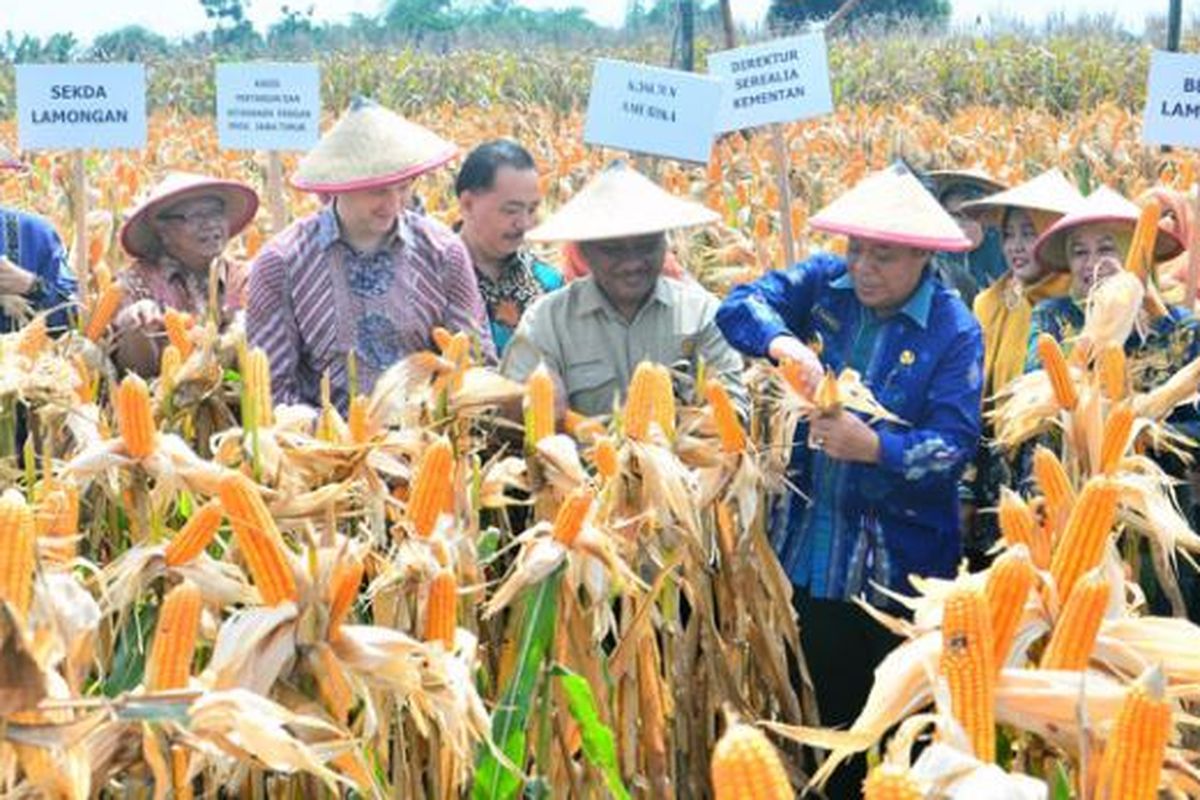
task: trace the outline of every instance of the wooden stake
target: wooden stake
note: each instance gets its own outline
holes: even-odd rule
[[[88,259],[87,218],[88,210],[87,187],[84,150],[75,150],[72,155],[72,193],[75,201],[72,209],[74,231],[73,242],[74,270],[79,284],[80,298],[91,298],[90,290],[91,278]]]
[[[792,229],[791,216],[790,160],[782,124],[771,125],[773,142],[775,151],[781,223],[781,235],[783,242],[784,267],[790,267],[796,260],[794,233]]]
[[[271,224],[272,234],[278,234],[287,225],[283,180],[283,167],[281,157],[277,151],[272,151],[268,153],[266,191]]]

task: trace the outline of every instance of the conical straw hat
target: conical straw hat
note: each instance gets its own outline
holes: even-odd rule
[[[549,218],[527,233],[526,238],[532,241],[549,242],[574,242],[634,236],[711,223],[720,219],[718,214],[696,203],[672,195],[624,163],[619,161],[606,168]]]
[[[1127,229],[1132,235],[1141,212],[1138,206],[1107,186],[1101,186],[1085,198],[1041,235],[1034,246],[1034,256],[1037,261],[1056,269],[1067,269],[1066,240],[1069,232],[1084,225],[1097,224],[1111,224]],[[1184,250],[1184,245],[1174,233],[1160,227],[1155,241],[1155,259],[1160,261],[1175,257]]]
[[[1083,196],[1058,168],[1052,168],[1012,188],[963,204],[960,210],[998,224],[1007,208],[1015,208],[1065,215],[1083,200]]]
[[[120,242],[127,253],[136,258],[154,258],[160,252],[161,242],[151,222],[157,214],[182,201],[199,197],[212,196],[222,199],[231,238],[241,232],[253,218],[259,206],[258,196],[251,187],[243,183],[184,172],[171,172],[150,191],[130,213],[120,232]]]
[[[333,194],[380,187],[412,178],[448,162],[458,153],[457,146],[430,131],[367,99],[357,98],[337,122],[303,158],[291,180],[292,185],[301,190]]]
[[[933,182],[937,199],[941,201],[944,196],[951,188],[964,184],[974,188],[984,194],[991,194],[1008,188],[983,170],[978,168],[931,170],[924,174]]]
[[[971,249],[971,243],[954,220],[906,167],[897,163],[883,170],[870,174],[811,218],[810,226],[816,230],[858,238],[938,251],[965,251]]]

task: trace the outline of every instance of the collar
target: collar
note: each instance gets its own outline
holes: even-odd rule
[[[927,268],[918,286],[903,305],[895,313],[907,316],[922,329],[927,329],[929,315],[931,310],[935,288],[932,273]],[[828,283],[831,288],[839,290],[853,290],[854,286],[850,273],[846,271]]]
[[[351,245],[342,237],[340,225],[334,208],[336,199],[324,205],[318,213],[317,221],[318,225],[317,240],[321,249],[326,250],[336,242],[340,242],[355,254],[360,254],[358,250]],[[393,246],[398,242],[403,246],[408,246],[412,240],[412,232],[406,209],[397,218],[397,222],[391,234],[385,239],[384,246],[389,247]]]
[[[594,277],[590,276],[576,281],[581,284],[578,308],[579,314],[588,314],[602,311],[615,317],[623,318],[611,303],[607,297],[596,283]],[[637,313],[640,314],[650,302],[667,306],[671,305],[671,291],[666,279],[660,275],[648,300]]]
[[[158,264],[169,281],[177,277],[186,280],[189,276],[198,275],[206,282],[211,272],[211,264],[209,270],[204,270],[202,274],[185,266],[181,261],[165,253],[159,256]],[[223,254],[216,258],[216,274],[219,284],[225,284],[229,264]]]

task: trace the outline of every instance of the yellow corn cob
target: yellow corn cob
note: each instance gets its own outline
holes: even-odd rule
[[[102,291],[89,317],[85,330],[85,337],[94,342],[98,341],[105,331],[115,315],[123,296],[123,291],[120,284],[112,283]]]
[[[190,336],[192,321],[191,315],[173,308],[169,308],[164,312],[163,319],[164,327],[169,343],[177,349],[182,359],[186,360],[193,350],[194,346]]]
[[[117,392],[116,405],[118,428],[127,453],[132,457],[138,459],[144,458],[153,452],[158,436],[152,413],[149,392],[145,382],[134,373],[130,373],[121,382]]]
[[[11,488],[0,495],[0,597],[14,607],[22,619],[28,614],[31,601],[36,554],[35,527],[34,515],[21,493]]]
[[[260,427],[271,427],[273,423],[273,398],[271,384],[269,359],[262,348],[250,348],[246,353],[243,368],[243,380],[248,402],[252,405],[256,425]]]
[[[727,453],[743,453],[746,448],[746,436],[725,386],[715,379],[708,379],[705,386],[705,396],[711,408],[722,450]]]
[[[1125,397],[1127,390],[1127,369],[1125,352],[1121,344],[1109,343],[1100,352],[1097,358],[1096,368],[1102,393],[1106,397],[1113,401],[1119,401]]]
[[[1126,258],[1125,269],[1145,281],[1155,261],[1154,250],[1158,232],[1158,224],[1161,214],[1161,208],[1156,200],[1151,197],[1142,208]]]
[[[869,774],[863,784],[863,800],[920,800],[925,796],[916,779],[908,768],[895,764],[884,762],[876,766]]]
[[[1086,484],[1068,519],[1064,530],[1055,546],[1051,563],[1051,570],[1060,603],[1065,605],[1069,600],[1074,585],[1083,574],[1097,566],[1101,560],[1115,522],[1117,506],[1118,488],[1113,482],[1101,476],[1093,478]]]
[[[1032,469],[1035,480],[1045,499],[1047,516],[1053,520],[1068,512],[1075,504],[1075,493],[1062,463],[1052,451],[1039,444],[1034,450]]]
[[[997,675],[1005,665],[1019,624],[1023,615],[1028,595],[1036,580],[1036,572],[1028,551],[1024,546],[1007,549],[989,568],[985,591],[989,609],[994,647],[994,668]]]
[[[188,682],[198,634],[202,605],[201,591],[194,583],[185,580],[167,593],[160,610],[150,655],[146,665],[147,689],[153,692],[186,688]]]
[[[72,356],[71,360],[78,382],[74,388],[75,397],[82,404],[87,404],[95,401],[96,385],[92,378],[92,372],[81,354],[77,353]]]
[[[1034,532],[1037,522],[1032,510],[1019,494],[1003,484],[1000,488],[1000,498],[997,511],[999,528],[1006,543],[1010,548],[1021,543],[1033,550]]]
[[[171,745],[170,749],[171,763],[171,775],[173,791],[173,800],[193,800],[194,796],[192,784],[188,777],[190,764],[190,753],[187,748],[182,745]]]
[[[18,342],[17,350],[19,354],[29,359],[35,359],[50,342],[44,315],[38,315],[22,328]]]
[[[453,334],[445,328],[441,326],[434,326],[431,332],[431,337],[435,345],[440,352],[444,353],[452,340]]]
[[[676,406],[673,383],[669,369],[665,365],[657,364],[653,368],[652,411],[653,419],[668,438],[673,439],[675,435],[676,417]]]
[[[619,455],[614,440],[609,436],[605,435],[598,438],[592,452],[592,459],[598,474],[605,479],[611,479],[619,473]]]
[[[586,443],[605,433],[604,423],[594,417],[590,417],[568,408],[563,415],[563,430],[582,443]]]
[[[374,433],[368,413],[370,400],[364,395],[358,394],[351,400],[348,417],[348,425],[351,442],[355,444],[363,444],[370,440]]]
[[[995,737],[994,700],[996,673],[994,662],[995,647],[991,630],[990,615],[986,598],[978,589],[962,586],[955,588],[946,599],[943,612],[940,670],[948,683],[952,712],[967,734],[977,758],[985,762],[993,762],[995,755]]]
[[[777,372],[786,384],[796,393],[804,397],[809,397],[809,392],[803,378],[803,374],[799,362],[790,358],[782,358],[777,368]]]
[[[431,582],[426,607],[424,634],[424,642],[441,641],[447,649],[453,648],[457,621],[457,582],[454,574],[451,570],[443,568],[436,573]]]
[[[348,614],[358,592],[364,572],[364,565],[359,558],[346,558],[339,561],[335,567],[330,579],[328,598],[329,609],[328,638],[332,640],[337,637],[338,629]]]
[[[1104,474],[1111,474],[1116,468],[1128,449],[1134,420],[1134,416],[1130,403],[1122,402],[1111,408],[1104,426],[1101,442],[1101,450],[1099,464],[1099,471]]]
[[[1064,410],[1073,411],[1078,402],[1078,396],[1065,358],[1058,342],[1050,334],[1042,333],[1037,336],[1036,346],[1037,353],[1049,380],[1057,403]]]
[[[624,416],[624,429],[626,437],[635,440],[645,440],[649,431],[649,426],[654,417],[654,389],[653,364],[643,361],[636,367],[628,388]]]
[[[175,378],[183,360],[178,348],[169,344],[163,350],[160,359],[160,369],[159,376],[164,391],[169,392],[173,389]]]
[[[1040,663],[1041,669],[1084,670],[1088,664],[1109,600],[1109,585],[1102,571],[1098,569],[1091,571],[1080,578],[1056,621],[1049,641]]]
[[[711,768],[714,800],[792,800],[795,796],[777,750],[759,729],[743,723],[733,723],[724,733],[713,750]]]
[[[557,512],[553,527],[553,538],[565,546],[570,547],[578,536],[581,530],[594,497],[594,493],[590,487],[580,486],[574,490],[563,502]]]
[[[73,484],[64,484],[50,489],[40,501],[37,516],[37,536],[72,536],[78,533],[79,505],[79,489]]]
[[[176,567],[190,562],[202,553],[212,541],[220,526],[223,515],[220,502],[213,498],[196,510],[183,526],[167,544],[164,554],[165,563],[170,567]]]
[[[1149,669],[1129,688],[1104,750],[1096,796],[1108,800],[1153,800],[1157,797],[1166,747],[1173,728],[1171,706],[1165,695],[1166,682],[1160,666]]]
[[[450,441],[444,437],[439,437],[422,452],[409,493],[408,517],[417,535],[423,539],[431,535],[441,514],[453,512],[453,456]]]
[[[354,691],[349,682],[344,669],[329,645],[322,643],[312,648],[310,667],[316,680],[318,693],[323,703],[339,723],[343,724],[347,722],[354,703]]]
[[[285,554],[285,547],[277,527],[255,485],[241,473],[231,472],[220,480],[219,496],[251,575],[265,605],[272,606],[297,600],[298,594],[294,575]]]
[[[823,414],[835,414],[841,409],[841,400],[840,391],[836,375],[828,369],[814,391],[814,402],[818,411]]]
[[[533,372],[527,380],[525,394],[526,412],[529,416],[530,445],[535,445],[543,439],[553,435],[555,431],[555,388],[553,378],[543,362]]]
[[[447,360],[451,362],[457,367],[462,367],[466,365],[470,352],[470,339],[467,333],[463,331],[458,331],[451,335],[450,339],[443,351],[443,357]]]

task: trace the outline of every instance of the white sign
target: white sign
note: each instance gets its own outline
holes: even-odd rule
[[[1200,55],[1154,51],[1151,56],[1143,132],[1143,141],[1153,144],[1190,146],[1200,146]]]
[[[725,87],[718,119],[718,130],[722,132],[825,115],[833,110],[825,39],[822,33],[813,33],[710,54],[708,60],[710,72],[721,79]]]
[[[721,83],[713,78],[691,73],[608,59],[598,59],[595,66],[584,132],[584,142],[649,154],[675,158],[686,161],[707,163],[710,156],[721,92]]]
[[[16,65],[16,84],[19,146],[24,150],[144,148],[146,141],[145,74],[143,65],[137,64]]]
[[[309,150],[319,139],[320,107],[319,67],[315,64],[246,63],[242,64],[218,64],[216,70],[217,102],[217,121],[219,142],[221,149],[267,150]]]

